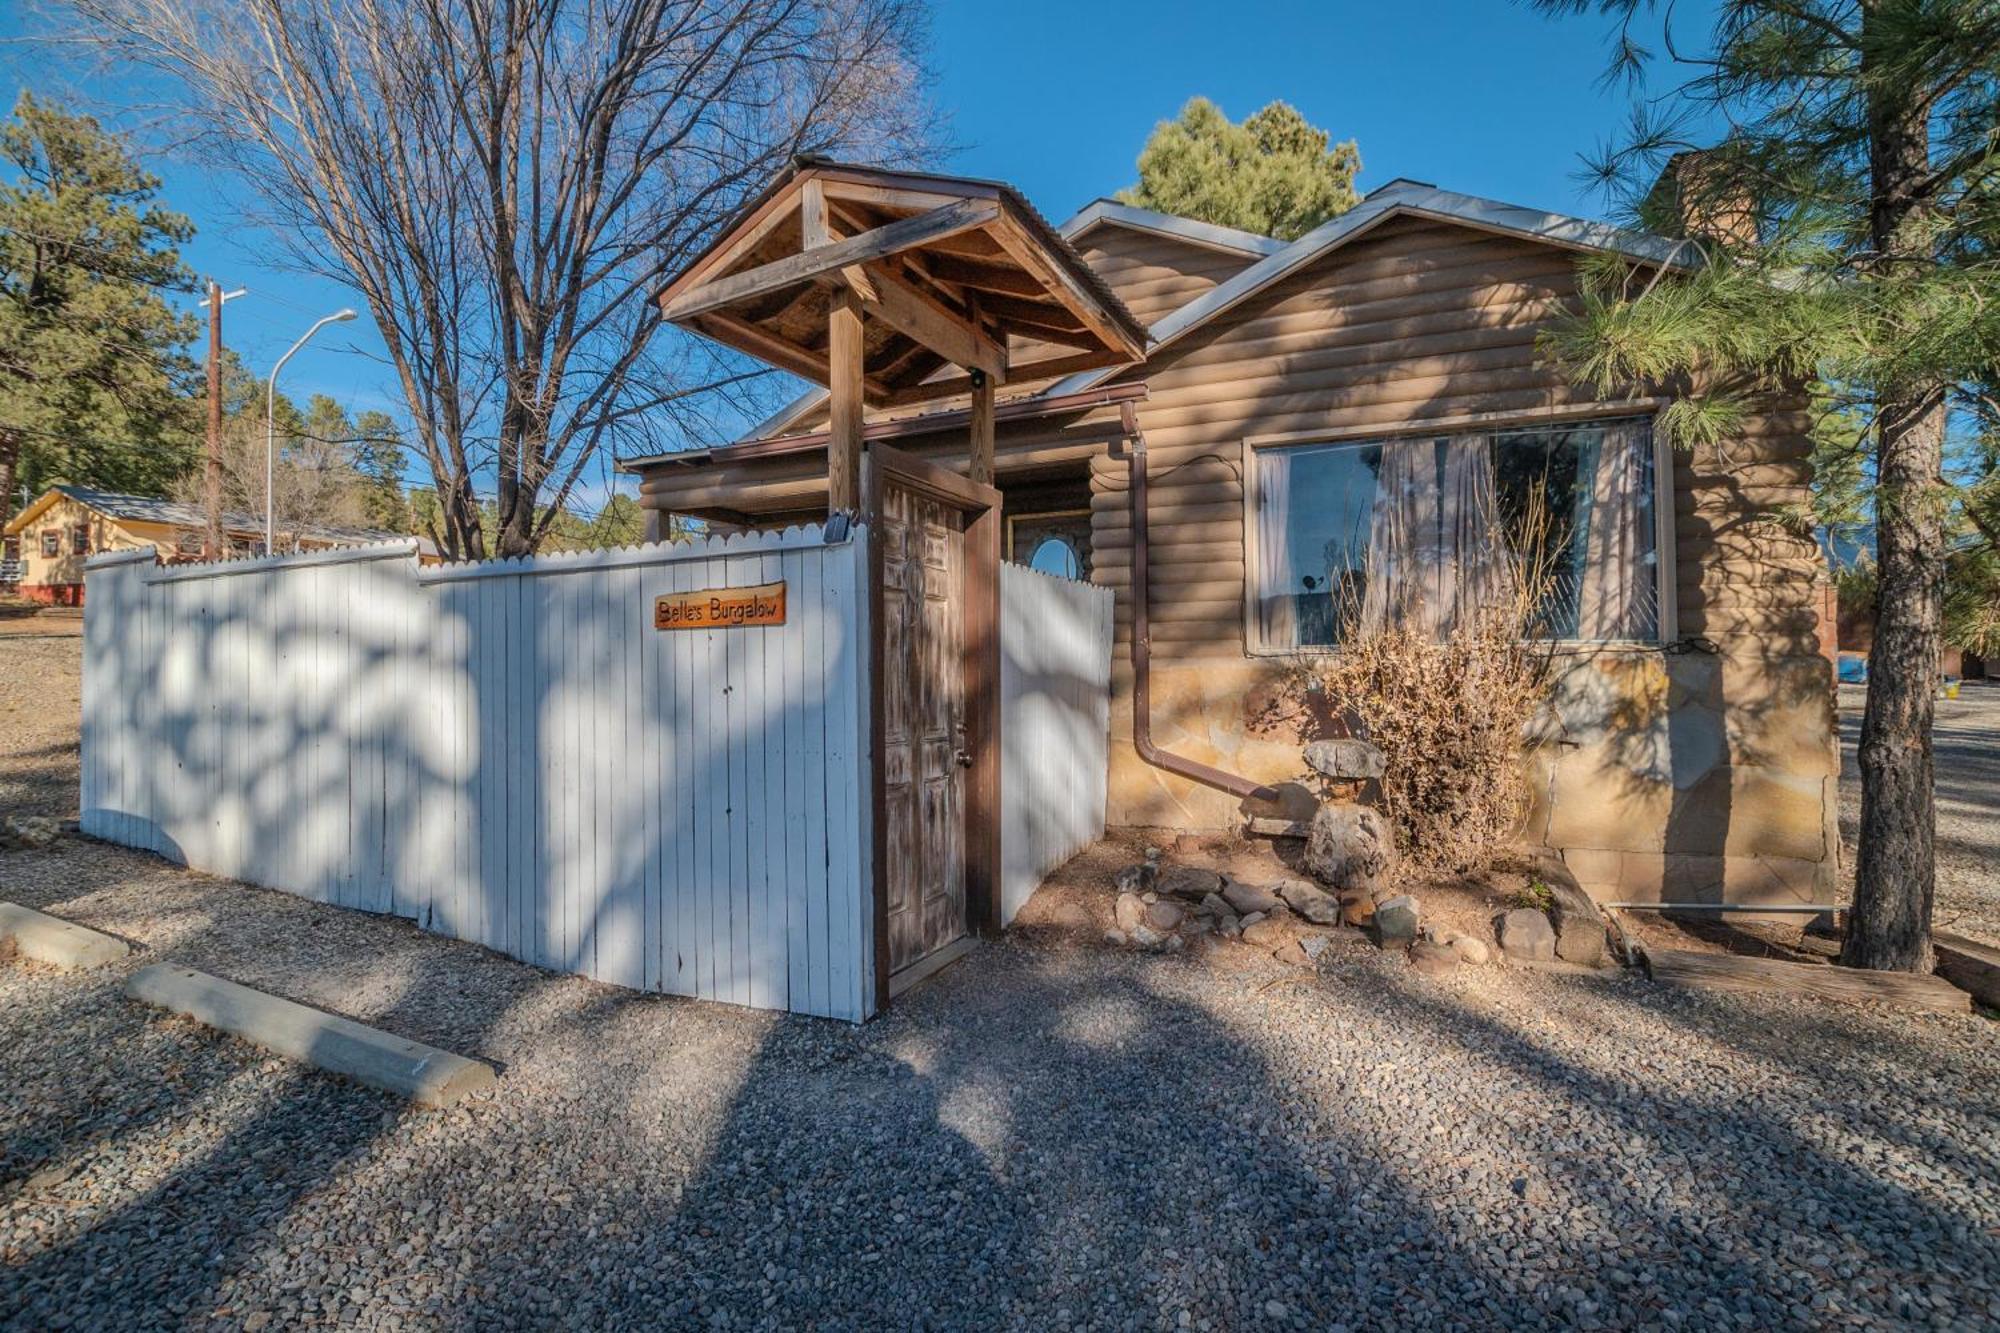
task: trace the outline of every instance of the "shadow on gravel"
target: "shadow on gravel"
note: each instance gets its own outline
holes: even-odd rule
[[[1491,1269],[1441,1225],[1437,1207],[1388,1171],[1368,1169],[1367,1226],[1356,1230],[1358,1193],[1303,1161],[1277,1123],[1298,1110],[1298,1089],[1212,1013],[1158,994],[1138,970],[1099,958],[1067,967],[1031,953],[1004,960],[987,951],[941,977],[869,1029],[828,1037],[826,1025],[794,1019],[777,1023],[749,1065],[700,1172],[679,1201],[638,1181],[623,1181],[609,1212],[644,1237],[645,1318],[672,1327],[1055,1327],[1063,1310],[1080,1326],[1173,1327],[1181,1309],[1226,1328],[1263,1318],[1266,1299],[1285,1301],[1291,1317],[1314,1329],[1353,1319],[1372,1294],[1353,1262],[1391,1249],[1438,1294],[1487,1291]],[[617,1284],[583,1268],[590,1247],[536,1255],[551,1308],[597,1321]],[[473,1327],[520,1317],[518,1283],[462,1312]],[[1314,1145],[1329,1160],[1377,1164],[1381,1145],[1361,1136]],[[1527,1321],[1537,1310],[1524,1300],[1499,1307]]]
[[[1884,1031],[1864,1039],[1829,1015],[1755,1027],[1747,1015],[1721,1029],[1672,991],[1590,982],[1563,993],[1558,1019],[1616,1030],[1621,1010],[1662,1020],[1687,1032],[1678,1067],[1705,1063],[1703,1048],[1714,1048],[1714,1085],[1676,1083],[1652,1069],[1592,1070],[1553,1052],[1524,1031],[1491,1019],[1449,992],[1413,982],[1385,989],[1377,1001],[1392,1020],[1424,1032],[1444,1050],[1496,1064],[1494,1087],[1526,1084],[1573,1107],[1561,1134],[1574,1139],[1574,1153],[1532,1165],[1552,1168],[1568,1198],[1540,1197],[1557,1244],[1573,1248],[1577,1265],[1601,1271],[1650,1258],[1672,1264],[1682,1282],[1674,1307],[1691,1316],[1708,1299],[1733,1312],[1741,1294],[1779,1291],[1803,1261],[1790,1242],[1857,1230],[1879,1240],[1867,1248],[1848,1241],[1846,1256],[1897,1293],[1919,1290],[1945,1272],[2000,1270],[2000,1238],[1973,1215],[1891,1181],[1880,1169],[1896,1158],[1921,1161],[1917,1174],[1937,1183],[1939,1196],[1981,1190],[2000,1170],[2000,1110],[1967,1086],[1964,1099],[1937,1097],[1933,1072],[1907,1068],[1874,1086],[1903,1089],[1868,1103],[1842,1050],[1896,1064],[1894,1040]],[[1925,1108],[1992,1120],[1992,1131],[1955,1140],[1912,1130]],[[1628,1165],[1634,1160],[1669,1171],[1682,1196],[1671,1199],[1634,1180]],[[1818,1291],[1813,1289],[1756,1313],[1760,1323],[1805,1315],[1785,1306]],[[1743,1069],[1765,1064],[1773,1071],[1763,1087],[1743,1096]],[[1852,1157],[1835,1155],[1823,1140],[1844,1132],[1862,1140]],[[1825,1085],[1823,1093],[1779,1086],[1790,1080]],[[1903,1316],[1918,1319],[1929,1306],[1904,1305]],[[1966,1142],[1984,1143],[1985,1153],[1968,1157]],[[1838,1124],[1820,1122],[1821,1106]],[[1943,1181],[1940,1166],[1960,1179]]]

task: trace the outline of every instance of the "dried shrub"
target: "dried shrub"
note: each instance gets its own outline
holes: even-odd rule
[[[1549,697],[1552,645],[1539,635],[1552,582],[1547,526],[1531,515],[1508,558],[1514,570],[1506,597],[1440,636],[1404,626],[1349,634],[1336,651],[1290,659],[1260,718],[1263,731],[1286,731],[1304,740],[1352,734],[1370,740],[1385,757],[1379,804],[1397,832],[1398,846],[1409,869],[1426,874],[1466,874],[1486,869],[1515,839],[1525,815],[1530,791],[1523,753],[1533,744],[1529,728]],[[1341,617],[1349,627],[1363,623],[1359,613]]]

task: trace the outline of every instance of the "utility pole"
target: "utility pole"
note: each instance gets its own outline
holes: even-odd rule
[[[207,364],[208,413],[204,486],[205,531],[203,545],[203,558],[210,561],[221,559],[225,549],[222,527],[222,400],[221,395],[222,309],[226,301],[245,294],[245,288],[224,294],[218,281],[209,279],[207,296],[200,304],[209,310],[209,342]]]

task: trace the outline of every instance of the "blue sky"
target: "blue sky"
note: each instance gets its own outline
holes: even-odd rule
[[[1208,95],[1237,120],[1275,98],[1293,102],[1312,122],[1360,145],[1363,191],[1400,176],[1555,211],[1601,216],[1606,204],[1574,178],[1579,156],[1616,131],[1626,116],[1627,94],[1599,87],[1606,35],[1595,19],[1552,21],[1506,0],[1341,4],[1166,0],[1142,4],[944,1],[936,6],[933,27],[934,98],[960,148],[945,168],[1013,182],[1055,221],[1135,180],[1134,158],[1152,127],[1195,95]],[[319,315],[360,301],[336,284],[288,273],[275,263],[272,240],[235,218],[221,183],[173,162],[156,162],[169,204],[193,216],[200,233],[185,253],[191,266],[251,293],[227,305],[227,340],[260,373]],[[280,388],[298,398],[325,391],[357,411],[375,407],[403,415],[402,402],[365,312],[357,323],[331,327],[288,365]],[[21,22],[9,5],[0,8],[0,79],[12,96],[22,87],[60,95],[30,50],[13,43]],[[1696,31],[1701,2],[1678,9],[1686,31]]]

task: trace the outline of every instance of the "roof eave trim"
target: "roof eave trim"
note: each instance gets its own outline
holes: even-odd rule
[[[1097,199],[1060,225],[1061,235],[1072,242],[1097,226],[1109,224],[1166,236],[1206,248],[1253,259],[1269,256],[1285,248],[1287,243],[1278,239],[1238,229],[1125,204],[1109,199]]]

